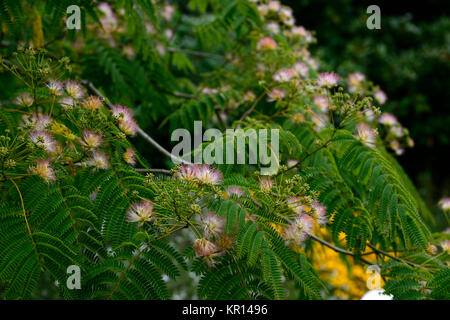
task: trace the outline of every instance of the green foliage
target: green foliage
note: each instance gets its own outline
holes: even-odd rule
[[[4,299],[47,298],[47,290],[54,299],[171,299],[183,293],[188,298],[215,299],[320,299],[326,296],[329,286],[321,271],[314,268],[314,245],[323,245],[347,256],[349,264],[369,263],[381,266],[386,280],[385,290],[397,299],[448,299],[448,234],[433,235],[425,223],[430,215],[420,195],[388,148],[390,140],[382,135],[376,137],[375,130],[392,130],[378,120],[380,103],[371,98],[378,88],[369,82],[361,80],[356,91],[345,92],[340,83],[321,84],[324,76],[307,46],[315,40],[308,31],[295,28],[287,13],[266,12],[250,1],[195,0],[169,4],[137,0],[95,6],[89,2],[78,2],[83,10],[82,32],[61,30],[66,2],[0,2],[3,35],[8,42],[1,50],[1,85],[0,133],[0,297]],[[234,154],[249,159],[251,142],[246,135],[261,129],[279,130],[279,154],[271,145],[277,141],[275,133],[258,149],[259,161],[249,164],[173,164],[166,156],[172,130],[183,128],[191,132],[195,121],[201,121],[204,129],[220,128],[220,140],[203,143],[196,152],[227,140],[227,129],[241,129],[234,135],[244,143],[231,145]],[[81,289],[73,290],[67,286],[68,266],[79,266]],[[266,177],[259,174],[269,156],[276,170]],[[407,131],[401,131],[403,144],[409,137]],[[272,151],[263,159],[263,147]],[[274,33],[273,22],[282,29]],[[377,254],[370,261],[363,256]]]

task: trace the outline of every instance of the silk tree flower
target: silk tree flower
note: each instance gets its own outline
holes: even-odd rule
[[[405,151],[401,146],[399,142],[400,141],[394,140],[389,143],[390,148],[397,154],[395,155],[402,155],[404,152]]]
[[[291,31],[293,35],[299,37],[303,38],[307,38],[307,37],[309,33],[303,26],[299,26],[292,28]]]
[[[324,224],[328,223],[328,218],[326,215],[326,207],[322,204],[318,202],[314,202],[310,205],[313,209],[312,213],[311,213],[313,218],[317,221],[319,225],[326,225]]]
[[[322,95],[315,95],[313,99],[314,104],[323,112],[327,112],[328,110],[328,98]]]
[[[17,96],[16,96],[13,102],[15,104],[22,107],[29,107],[33,105],[34,101],[34,100],[30,93],[26,92],[25,92],[21,94]]]
[[[146,222],[150,221],[155,218],[154,217],[154,212],[153,210],[154,206],[152,202],[147,200],[141,200],[143,201],[133,203],[130,207],[127,212],[127,221],[130,222],[136,222],[140,223],[137,225],[141,226]]]
[[[261,177],[260,182],[260,187],[261,191],[266,192],[270,191],[272,188],[274,184],[272,179],[269,177]]]
[[[382,113],[378,119],[378,122],[384,125],[389,126],[393,126],[398,124],[397,118],[392,114],[388,113]]]
[[[100,109],[103,105],[102,101],[99,97],[90,95],[92,96],[87,97],[81,104],[87,110],[91,111],[93,110]]]
[[[294,221],[282,230],[281,235],[287,242],[297,247],[303,247],[304,241],[308,238],[311,231],[313,227],[314,223],[312,219],[309,215],[304,214],[296,217]]]
[[[348,84],[351,86],[355,87],[359,87],[361,83],[361,82],[365,80],[365,75],[359,72],[353,72],[355,73],[351,73],[348,77]]]
[[[287,25],[293,25],[295,22],[295,20],[293,16],[293,12],[291,8],[287,7],[282,7],[279,11],[279,16],[281,21],[282,21]]]
[[[50,163],[50,159],[46,159],[42,160],[36,160],[36,166],[29,169],[32,174],[36,174],[47,182],[52,182],[56,181],[55,173],[53,169],[51,168]]]
[[[293,67],[297,75],[304,78],[307,78],[309,74],[309,69],[304,63],[300,62],[296,62]]]
[[[71,80],[67,80],[65,83],[65,89],[67,93],[71,98],[76,99],[80,99],[84,97],[85,93],[85,92],[83,88],[78,82]]]
[[[404,135],[404,130],[402,126],[400,125],[391,126],[389,131],[394,137],[399,138],[403,137]]]
[[[305,212],[305,205],[303,201],[303,197],[298,196],[294,196],[286,200],[288,207],[296,213],[299,214],[303,214],[301,213]]]
[[[450,199],[448,196],[447,198],[443,198],[439,201],[439,205],[442,210],[446,212],[450,212]]]
[[[125,162],[132,166],[135,166],[136,162],[136,160],[135,155],[136,151],[128,147],[124,153],[123,158]]]
[[[210,212],[203,218],[203,222],[204,232],[206,238],[216,237],[221,233],[224,231],[225,222],[223,218],[219,217],[216,213]]]
[[[280,25],[276,22],[271,22],[266,24],[266,29],[270,32],[274,34],[278,34],[280,31]]]
[[[407,139],[407,146],[411,148],[413,148],[415,144],[413,139],[409,137]]]
[[[450,240],[446,239],[447,240],[444,240],[439,243],[443,251],[447,253],[448,254],[450,254]]]
[[[181,180],[189,181],[194,182],[192,181],[196,181],[198,175],[199,169],[198,165],[192,164],[182,164],[177,171],[174,176]]]
[[[204,165],[199,165],[198,168],[196,176],[197,181],[204,184],[213,185],[217,185],[222,183],[223,181],[223,176],[221,172],[219,170],[212,167],[206,164],[202,164]]]
[[[357,131],[356,135],[359,140],[365,145],[371,148],[375,148],[376,138],[376,131],[371,128],[370,126],[364,123],[361,123],[357,125],[356,130]]]
[[[327,126],[329,119],[327,115],[323,114],[313,114],[311,117],[311,121],[314,126],[315,131],[319,132],[321,130]]]
[[[365,109],[363,112],[364,118],[369,122],[373,122],[375,119],[375,114],[373,110],[369,108],[370,109]]]
[[[103,152],[98,150],[94,150],[93,149],[92,154],[91,158],[85,163],[89,166],[93,166],[99,169],[108,169],[109,167],[109,157]]]
[[[119,105],[117,105],[112,107],[113,116],[118,119],[119,124],[119,128],[126,134],[132,136],[136,134],[137,130],[137,125],[132,116],[132,112],[129,108]]]
[[[137,126],[136,122],[132,119],[128,119],[124,121],[119,121],[119,127],[123,133],[124,132],[126,135],[133,136],[136,134],[137,130]]]
[[[273,79],[278,82],[282,83],[283,82],[287,82],[291,80],[296,74],[295,70],[292,68],[288,69],[281,69],[276,72],[273,76]]]
[[[74,106],[75,104],[75,100],[71,97],[64,97],[60,99],[59,98],[58,103],[64,108],[69,108]]]
[[[335,73],[330,72],[326,72],[318,75],[317,80],[318,86],[321,87],[325,87],[330,88],[336,86],[339,78],[337,74]]]
[[[38,130],[46,130],[48,126],[52,123],[53,119],[48,115],[46,114],[39,114],[37,117],[35,125],[35,129]]]
[[[259,49],[272,50],[276,50],[278,47],[277,42],[276,44],[275,40],[270,37],[262,37],[258,42],[257,48]]]
[[[269,10],[268,6],[265,4],[260,4],[262,5],[258,5],[257,9],[260,15],[262,16],[266,16],[268,14]]]
[[[103,140],[102,135],[101,133],[97,133],[93,131],[88,130],[84,130],[83,133],[83,144],[87,146],[89,148],[95,148],[99,147],[102,143]]]
[[[206,257],[210,257],[219,250],[218,246],[217,246],[213,243],[209,241],[205,238],[200,238],[202,239],[196,239],[193,246],[196,254],[197,256]]]
[[[165,5],[161,13],[161,15],[166,21],[170,22],[172,19],[174,14],[175,8],[171,5]]]
[[[268,4],[268,10],[274,12],[278,12],[280,10],[281,6],[280,2],[278,1],[270,1]]]
[[[252,102],[254,101],[256,97],[254,92],[249,90],[249,91],[246,92],[243,96],[243,100],[246,102]]]
[[[32,128],[38,131],[45,131],[50,124],[52,123],[53,119],[48,115],[39,114],[33,113],[31,116],[25,115],[22,118],[23,122],[22,126],[26,128]]]
[[[278,101],[282,100],[285,96],[286,95],[285,91],[278,89],[275,88],[273,89],[267,93],[268,97],[267,101],[269,102]]]
[[[295,123],[304,123],[305,121],[305,117],[303,113],[299,112],[295,113],[292,117],[292,121]]]
[[[246,195],[245,191],[240,187],[238,186],[229,186],[225,188],[226,193],[229,197],[234,196],[238,198]]]
[[[51,153],[54,153],[57,149],[57,144],[52,135],[47,132],[43,131],[35,130],[29,133],[30,140],[37,146]]]
[[[47,82],[46,86],[49,90],[51,94],[55,96],[59,96],[63,94],[63,85],[60,81],[52,79],[51,79]]]
[[[381,90],[377,90],[373,95],[375,99],[379,104],[384,105],[387,100],[387,95]]]

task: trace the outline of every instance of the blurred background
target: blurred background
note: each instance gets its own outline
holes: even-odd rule
[[[398,159],[412,179],[435,216],[434,231],[440,231],[448,226],[443,215],[436,205],[440,198],[450,196],[450,100],[450,0],[408,1],[324,0],[283,0],[282,3],[293,7],[297,25],[303,25],[306,29],[316,31],[317,44],[310,47],[311,51],[321,57],[321,67],[334,70],[343,76],[355,71],[363,72],[368,79],[379,85],[387,94],[388,100],[382,111],[391,112],[397,116],[402,124],[408,128],[415,143],[415,147],[408,150]],[[379,5],[381,13],[381,30],[369,30],[366,26],[366,21],[370,14],[366,13],[367,7],[372,4]]]

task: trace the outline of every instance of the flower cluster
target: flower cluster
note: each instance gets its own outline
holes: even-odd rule
[[[222,173],[218,170],[206,164],[199,164],[201,165],[193,164],[182,164],[178,170],[175,174],[175,177],[186,181],[197,182],[201,184],[212,185],[217,185],[222,183],[223,177]]]
[[[409,131],[400,124],[395,116],[392,114],[385,112],[380,115],[377,122],[383,126],[385,136],[384,139],[389,148],[394,151],[398,155],[402,155],[405,151],[404,147],[413,147],[414,143],[413,139],[409,135]]]
[[[148,222],[155,218],[155,214],[153,210],[154,206],[152,202],[147,200],[141,200],[143,201],[133,203],[130,207],[127,212],[127,221],[130,222],[136,222],[140,223],[137,225],[141,226],[146,222]]]
[[[287,199],[286,202],[290,210],[296,213],[290,224],[283,228],[281,234],[288,244],[298,248],[303,246],[304,242],[312,232],[315,224],[322,226],[328,223],[328,219],[325,206],[317,201],[309,199],[309,197],[299,196],[294,196]]]

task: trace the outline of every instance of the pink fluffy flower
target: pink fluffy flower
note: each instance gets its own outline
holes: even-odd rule
[[[198,165],[192,164],[182,164],[176,173],[175,172],[175,177],[176,177],[181,180],[190,181],[195,181],[197,177],[198,173],[199,170]]]
[[[380,123],[387,126],[393,126],[397,124],[398,124],[397,118],[392,114],[388,113],[382,113],[378,119],[379,123]]]
[[[274,88],[276,89],[272,89],[269,93],[268,91],[268,97],[267,101],[269,102],[278,101],[282,100],[285,96],[286,95],[285,91],[278,89]]]
[[[336,86],[339,78],[337,74],[335,73],[330,72],[326,72],[318,75],[317,80],[318,86],[321,87],[325,87],[330,88]]]
[[[223,176],[221,172],[219,170],[212,167],[206,164],[203,164],[198,166],[197,179],[200,183],[212,185],[217,185],[222,183],[223,181]]]
[[[326,207],[322,204],[318,202],[313,202],[311,205],[312,209],[313,207],[312,215],[315,220],[320,224],[318,225],[323,225],[327,223],[328,223],[328,218],[326,215]]]
[[[123,158],[125,162],[132,166],[135,166],[136,162],[136,160],[135,155],[136,151],[128,147],[124,153]]]
[[[273,79],[278,82],[282,83],[283,82],[287,82],[291,80],[296,74],[295,70],[292,68],[288,69],[281,69],[276,72],[273,76]]]
[[[132,136],[136,134],[137,130],[137,125],[133,118],[132,112],[129,108],[119,105],[117,105],[112,107],[113,116],[118,119],[119,124],[119,128],[126,134]]]
[[[80,99],[84,97],[85,93],[85,92],[83,88],[78,82],[71,80],[67,80],[65,83],[65,89],[67,93],[71,98],[76,99]]]
[[[75,100],[71,97],[64,97],[60,99],[59,98],[58,103],[64,108],[69,108],[75,105]]]
[[[350,86],[357,87],[361,84],[361,82],[365,80],[365,75],[359,72],[354,72],[348,76],[348,82]]]
[[[225,222],[222,218],[211,212],[212,213],[208,213],[203,219],[203,221],[204,233],[206,238],[215,237],[219,235],[219,234],[223,232],[225,226]]]
[[[368,125],[364,123],[359,123],[356,128],[357,134],[357,138],[365,145],[371,148],[375,148],[376,138],[376,131],[375,131]]]
[[[109,157],[103,152],[98,150],[94,150],[93,152],[92,150],[92,157],[88,160],[86,164],[90,166],[93,166],[99,169],[108,169],[109,167]]]
[[[258,49],[275,50],[279,47],[278,46],[274,39],[273,39],[270,37],[262,37],[258,42],[258,46],[257,44]]]
[[[152,202],[145,200],[141,200],[143,201],[133,203],[130,207],[127,212],[127,221],[130,222],[139,222],[139,226],[141,226],[146,222],[150,221],[154,218],[154,214],[153,209],[154,206]]]
[[[41,148],[51,153],[55,152],[57,148],[57,144],[52,135],[46,132],[37,130],[34,130],[29,133],[30,138],[33,143],[40,148]]]
[[[51,168],[50,163],[50,159],[46,159],[44,160],[36,160],[36,166],[34,167],[30,167],[30,172],[37,175],[43,179],[47,182],[54,182],[56,179],[54,170]]]
[[[204,238],[200,238],[202,239],[196,239],[193,246],[197,256],[208,257],[212,256],[215,253],[220,249],[213,243]]]
[[[448,198],[443,198],[439,201],[439,205],[442,210],[447,212],[448,210],[450,213],[450,198],[446,197]]]
[[[289,243],[295,246],[299,247],[303,246],[304,242],[309,236],[314,224],[312,218],[307,215],[302,215],[296,218],[292,223],[282,230],[281,236]]]
[[[387,95],[381,90],[377,90],[373,95],[376,100],[377,100],[379,104],[384,105],[387,100]]]
[[[304,78],[307,78],[309,74],[309,69],[304,63],[300,62],[296,62],[293,67],[296,72],[298,76],[300,76]]]
[[[63,85],[60,81],[52,79],[50,79],[47,83],[46,85],[52,95],[57,96],[59,96],[63,94]]]
[[[246,195],[245,191],[240,187],[238,186],[229,186],[225,188],[226,192],[228,196],[234,196],[238,198]]]
[[[399,156],[403,154],[405,150],[401,146],[401,145],[398,140],[394,140],[389,143],[390,148]]]
[[[273,180],[269,177],[261,177],[260,183],[260,187],[261,191],[269,191],[272,189],[274,182],[273,184]]]
[[[446,239],[440,242],[440,247],[441,245],[442,250],[448,254],[450,254],[450,240]]]
[[[82,102],[82,106],[86,109],[90,111],[98,109],[102,107],[103,105],[103,104],[100,98],[96,96],[89,96]]]
[[[88,130],[84,130],[83,133],[83,144],[89,148],[95,148],[99,147],[102,143],[103,140],[102,135],[101,133],[97,133],[93,131]]]
[[[323,112],[327,112],[328,110],[328,98],[322,95],[315,95],[313,99],[314,104]]]
[[[34,102],[34,100],[30,93],[26,92],[25,92],[21,94],[17,96],[16,96],[13,102],[17,105],[23,107],[30,107]]]

